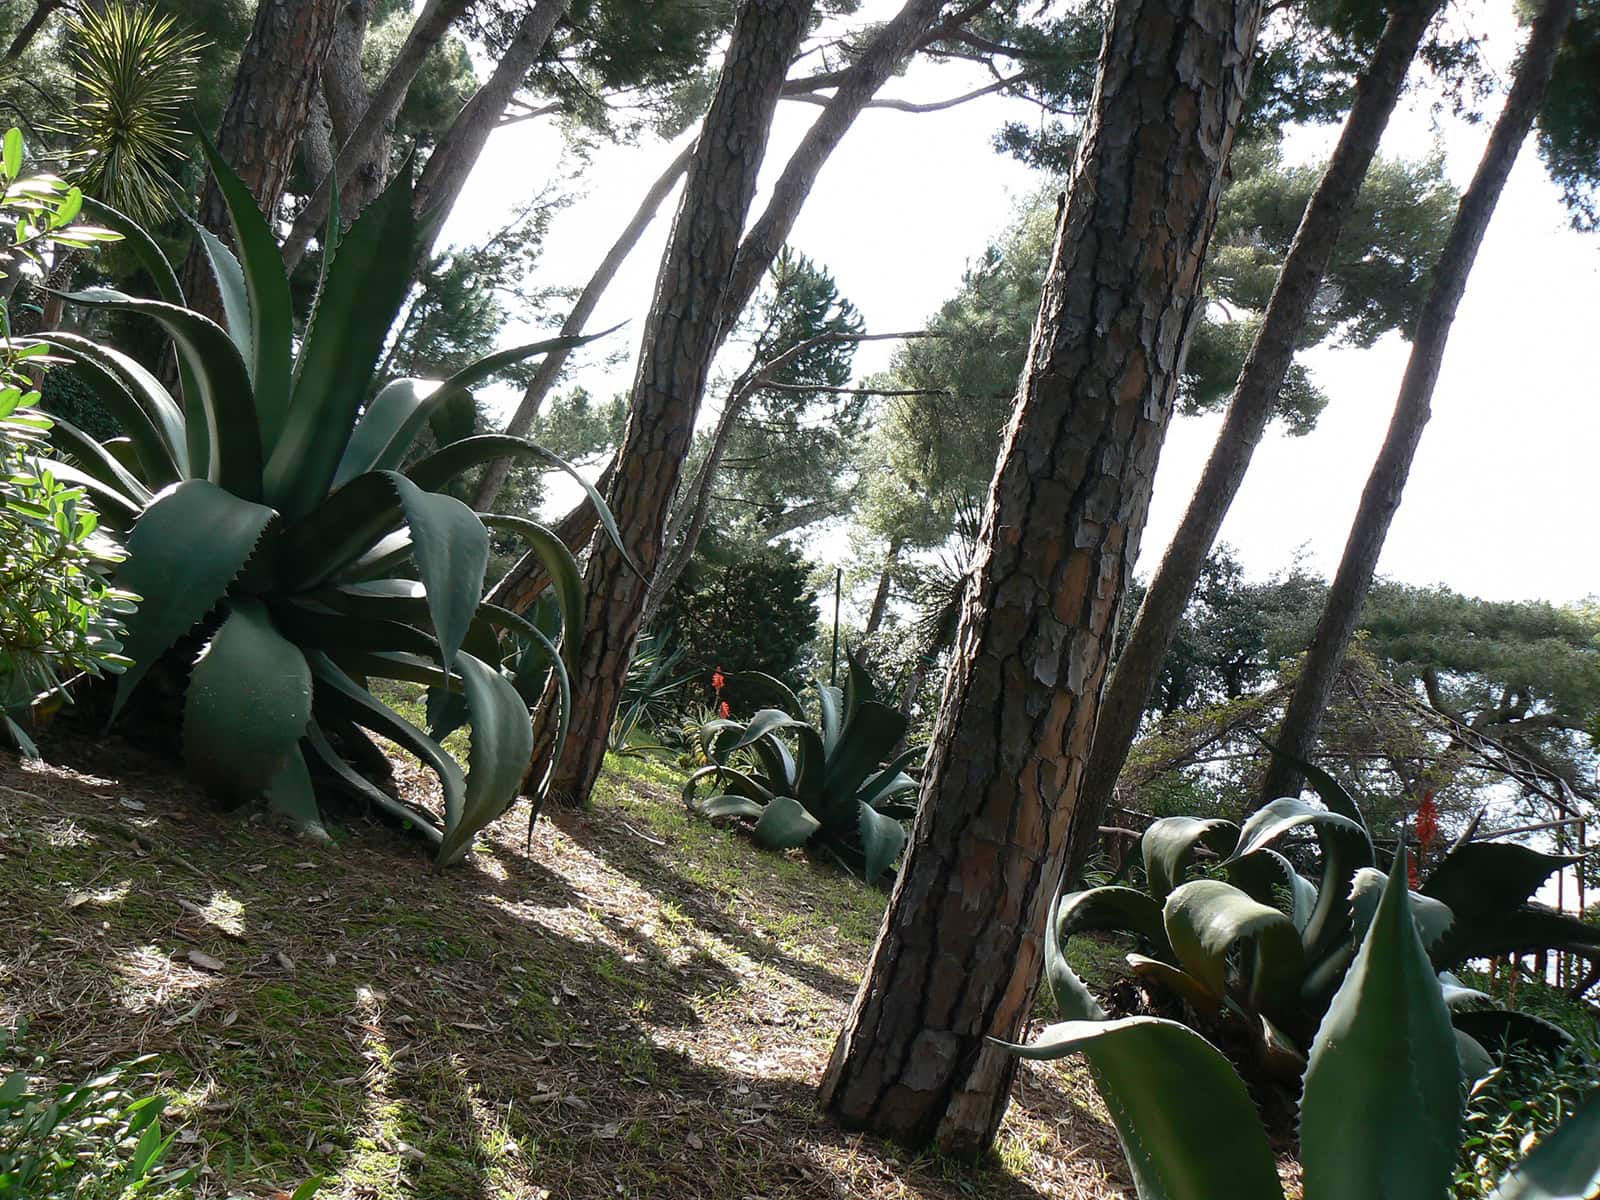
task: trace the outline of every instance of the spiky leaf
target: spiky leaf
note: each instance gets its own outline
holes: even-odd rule
[[[1239,827],[1230,821],[1179,816],[1160,819],[1148,827],[1141,840],[1141,849],[1149,890],[1156,900],[1161,901],[1182,882],[1186,868],[1204,846],[1222,858],[1233,850],[1239,835]]]

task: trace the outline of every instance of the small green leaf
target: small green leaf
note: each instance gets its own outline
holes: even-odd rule
[[[4,133],[3,146],[3,168],[7,180],[14,180],[20,175],[23,158],[23,138],[19,128],[11,127]]]

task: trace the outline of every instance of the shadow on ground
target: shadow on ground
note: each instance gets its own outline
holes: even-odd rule
[[[1015,1200],[1123,1194],[1105,1179],[1122,1165],[1099,1120],[1042,1076],[1024,1085],[1028,1114],[1011,1124],[999,1161],[975,1168],[918,1158],[834,1129],[814,1112],[814,1084],[868,948],[858,942],[802,953],[789,919],[796,904],[829,913],[837,878],[785,871],[780,895],[763,895],[767,864],[739,843],[715,852],[750,856],[736,904],[691,864],[705,842],[616,826],[608,809],[542,822],[528,858],[511,823],[467,868],[433,877],[416,845],[376,827],[353,828],[337,848],[312,847],[212,806],[155,762],[115,744],[76,752],[72,768],[0,765],[0,851],[6,921],[0,936],[0,1021],[28,1020],[30,1045],[61,1078],[148,1053],[184,1124],[173,1154],[204,1169],[197,1196],[270,1195],[314,1174],[330,1177],[324,1195],[369,1198],[666,1198],[978,1196]]]

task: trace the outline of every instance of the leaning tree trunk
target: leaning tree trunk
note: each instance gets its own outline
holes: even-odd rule
[[[692,143],[681,151],[646,193],[633,217],[603,258],[566,317],[560,331],[562,338],[582,335],[600,299],[656,214],[661,204],[687,169],[694,147]],[[559,350],[544,357],[505,429],[510,436],[525,436],[531,429],[545,399],[559,377],[570,354],[570,350]],[[491,511],[509,472],[510,459],[498,459],[488,463],[474,496],[473,506],[480,511]]]
[[[885,559],[865,628],[865,633],[869,636],[877,632],[881,626],[886,613],[894,575],[903,544],[903,539],[895,535],[890,539]]]
[[[3,56],[0,56],[0,63],[9,62],[21,56],[55,11],[62,7],[64,0],[36,0],[35,8],[28,19],[18,31]]]
[[[841,1124],[970,1157],[989,1147],[1004,1112],[1016,1060],[986,1040],[1017,1037],[1030,1011],[1041,968],[1043,919],[1057,883],[1122,597],[1145,520],[1155,470],[1200,296],[1200,275],[1232,139],[1245,100],[1262,0],[1118,0],[1108,19],[1095,97],[1057,237],[1033,341],[990,495],[913,835],[867,972],[824,1076],[820,1102]]]
[[[877,32],[843,79],[781,173],[767,206],[742,243],[737,240],[752,198],[740,192],[689,197],[703,157],[725,158],[729,148],[706,146],[717,102],[706,119],[652,307],[612,502],[642,576],[609,543],[597,542],[587,571],[589,614],[575,694],[582,694],[561,760],[549,766],[547,791],[572,804],[586,801],[602,764],[608,733],[636,641],[642,600],[661,554],[667,515],[681,472],[711,359],[744,309],[788,234],[823,165],[878,89],[928,35],[945,0],[911,0]],[[686,218],[717,227],[715,251],[730,253],[726,264],[682,261],[681,228]],[[552,705],[545,704],[536,725],[535,772],[555,747]],[[784,81],[781,69],[774,80],[763,79],[762,102],[776,106]],[[735,174],[753,187],[756,163],[742,166]],[[760,133],[762,149],[773,112],[768,107]],[[732,221],[731,243],[724,247],[722,227]],[[764,10],[774,0],[750,0]],[[712,280],[705,272],[714,264],[719,274]]]
[[[1105,689],[1072,832],[1068,879],[1077,875],[1098,843],[1097,831],[1206,558],[1277,405],[1279,393],[1330,258],[1402,90],[1408,67],[1441,0],[1413,0],[1392,11],[1369,66],[1357,83],[1353,103],[1342,134],[1303,215],[1200,481],[1144,598]]]
[[[608,732],[639,631],[640,609],[658,561],[667,517],[687,453],[707,373],[720,340],[716,303],[728,285],[786,71],[809,22],[810,0],[746,0],[739,10],[718,85],[689,166],[684,192],[660,269],[652,307],[646,321],[628,421],[608,499],[626,547],[627,557],[607,538],[596,539],[586,572],[586,625],[572,671],[573,694],[578,697],[564,754],[552,762],[556,726],[553,703],[542,704],[536,716],[532,771],[549,762],[545,791],[576,803],[587,797],[603,760]]]
[[[333,146],[336,152],[332,174],[323,176],[297,216],[282,247],[286,269],[292,271],[302,259],[309,241],[325,223],[330,206],[332,177],[336,176],[341,190],[341,210],[352,217],[361,213],[361,198],[375,196],[383,186],[394,123],[415,78],[432,50],[442,41],[451,24],[466,10],[471,0],[429,0],[415,22],[390,69],[371,97],[352,130]]]
[[[521,21],[509,45],[498,61],[490,77],[469,100],[435,147],[416,186],[415,209],[424,220],[425,235],[421,244],[424,259],[431,251],[433,241],[459,196],[488,139],[544,49],[559,22],[570,6],[571,0],[537,0]]]
[[[322,66],[334,37],[339,0],[260,0],[252,30],[243,51],[216,141],[221,156],[239,175],[269,219],[275,214],[294,161],[295,153],[311,117]],[[184,265],[183,286],[189,305],[221,322],[222,304],[203,249],[196,238]],[[227,238],[229,226],[226,206],[214,179],[207,177],[197,217],[202,225]]]
[[[1397,510],[1429,412],[1450,329],[1481,242],[1520,149],[1530,131],[1547,88],[1564,32],[1575,11],[1575,0],[1544,0],[1538,11],[1504,107],[1495,124],[1474,177],[1459,202],[1458,213],[1436,266],[1418,321],[1411,352],[1386,437],[1365,486],[1337,573],[1328,591],[1323,612],[1302,665],[1275,743],[1284,754],[1275,756],[1264,778],[1260,801],[1299,793],[1303,779],[1289,756],[1305,759],[1311,754],[1340,667],[1357,625],[1393,516]]]

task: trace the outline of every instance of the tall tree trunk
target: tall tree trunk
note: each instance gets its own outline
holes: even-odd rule
[[[1344,552],[1275,742],[1286,756],[1275,756],[1263,780],[1262,803],[1281,795],[1298,795],[1303,779],[1287,756],[1309,759],[1340,667],[1358,622],[1392,519],[1397,511],[1430,408],[1449,333],[1480,244],[1520,149],[1530,131],[1547,88],[1564,32],[1574,13],[1576,0],[1544,0],[1537,13],[1504,107],[1495,124],[1474,177],[1460,200],[1457,215],[1435,269],[1421,312],[1388,432],[1365,486]]]
[[[927,38],[946,0],[908,0],[904,8],[877,32],[859,58],[853,63],[785,166],[766,207],[742,242],[718,309],[718,322],[723,335],[737,322],[787,238],[825,163],[883,84]]]
[[[415,78],[430,53],[442,41],[451,24],[466,10],[471,0],[428,0],[382,82],[372,95],[357,124],[338,148],[334,170],[342,192],[353,184],[359,192],[375,196],[382,188],[394,123]],[[303,257],[308,243],[326,221],[331,199],[331,176],[322,178],[295,220],[282,248],[286,269],[293,271]],[[341,208],[351,216],[358,215],[362,208],[341,194]]]
[[[1105,689],[1070,841],[1069,880],[1080,870],[1098,843],[1096,834],[1204,563],[1274,411],[1298,341],[1330,259],[1402,89],[1409,65],[1441,0],[1411,0],[1392,11],[1369,66],[1356,85],[1354,101],[1341,136],[1301,220],[1209,458],[1188,507],[1154,575]]]
[[[290,172],[296,151],[310,119],[324,60],[333,41],[339,0],[260,0],[252,30],[242,52],[232,91],[216,141],[221,156],[239,175],[269,219],[275,214]],[[196,238],[184,265],[183,287],[189,305],[220,321],[223,307],[203,249]],[[214,179],[207,177],[197,217],[202,225],[226,238],[230,236],[226,206]]]
[[[660,557],[668,509],[676,489],[712,357],[746,305],[788,234],[823,164],[874,93],[928,33],[945,0],[909,0],[904,9],[877,31],[786,165],[767,207],[741,244],[738,237],[751,203],[758,160],[737,165],[727,160],[731,149],[762,151],[784,80],[782,69],[759,79],[763,114],[759,134],[740,123],[729,145],[707,148],[708,135],[729,117],[716,107],[731,79],[727,65],[698,145],[649,319],[612,501],[630,551],[644,574],[642,581],[614,546],[597,541],[587,572],[589,617],[576,684],[586,699],[575,714],[561,761],[549,764],[547,791],[572,804],[586,801],[599,772],[617,702],[639,630],[640,603]],[[536,721],[534,772],[551,756],[555,733],[549,703]],[[732,76],[732,90],[743,105],[753,101],[751,71],[742,68]],[[728,177],[713,194],[695,195],[696,181],[707,188],[706,160],[724,164],[709,174]],[[753,13],[795,12],[773,0],[746,0]],[[715,258],[699,261],[692,243],[705,237]],[[734,179],[744,191],[728,191]]]
[[[62,7],[64,0],[36,0],[34,10],[12,40],[0,62],[8,62],[21,56],[54,12]]]
[[[1038,321],[988,503],[913,834],[871,961],[822,1082],[821,1103],[841,1124],[966,1156],[988,1148],[1003,1116],[1015,1060],[985,1040],[1017,1037],[1030,1011],[1041,967],[1044,917],[1059,877],[1121,599],[1146,517],[1152,482],[1200,295],[1200,273],[1252,64],[1261,0],[1118,0],[1108,18],[1094,103],[1056,239]]]
[[[585,698],[575,709],[564,754],[552,762],[555,737],[554,704],[544,703],[536,713],[533,771],[548,763],[547,791],[574,802],[586,798],[602,763],[609,729],[639,631],[642,602],[658,562],[668,511],[679,480],[711,361],[720,342],[716,302],[726,288],[754,192],[786,69],[807,27],[811,0],[745,0],[737,15],[718,85],[689,166],[683,195],[658,275],[653,304],[646,320],[627,424],[609,500],[632,564],[609,539],[596,539],[586,572],[587,620],[573,673],[574,694]]]
[[[600,299],[656,214],[661,204],[687,169],[694,147],[692,143],[682,150],[646,193],[633,217],[603,258],[565,319],[560,331],[561,337],[574,337],[582,334]],[[546,355],[508,423],[505,432],[513,436],[525,436],[532,427],[545,399],[561,374],[571,351],[562,350]],[[487,464],[472,502],[479,512],[492,509],[510,469],[510,459],[498,459]]]
[[[520,23],[510,43],[487,80],[462,109],[433,151],[416,186],[415,207],[426,223],[422,254],[428,256],[437,232],[447,218],[494,129],[569,8],[572,0],[537,0]]]
[[[866,625],[865,632],[869,636],[877,632],[885,616],[893,580],[893,576],[903,544],[901,539],[895,537],[890,540],[880,577]]]

